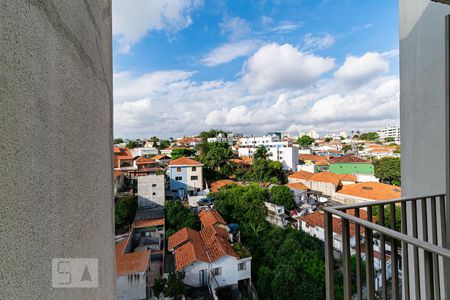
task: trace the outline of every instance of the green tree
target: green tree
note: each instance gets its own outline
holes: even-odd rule
[[[217,142],[209,144],[208,151],[202,162],[208,167],[216,170],[220,171],[221,167],[228,164],[230,159],[233,157],[233,153],[228,143],[224,142],[220,143]]]
[[[170,142],[169,140],[160,140],[159,149],[162,150],[160,149],[165,149],[169,147],[171,143]]]
[[[258,160],[267,160],[270,156],[269,150],[265,146],[261,146],[259,147],[258,147],[253,155],[253,159]]]
[[[324,139],[325,143],[326,141],[327,143],[332,141],[332,139],[328,137]]]
[[[375,132],[367,132],[369,133],[364,133],[358,136],[362,140],[375,141],[379,139],[379,134]]]
[[[188,227],[194,229],[199,229],[200,225],[199,221],[196,215],[191,212],[188,208],[184,207],[181,201],[170,200],[165,202],[166,222],[166,235],[169,236],[184,227]]]
[[[168,277],[167,286],[164,292],[164,295],[173,299],[181,299],[181,296],[185,294],[186,292],[186,288],[183,281],[185,276],[184,272],[173,272],[175,273],[170,273]]]
[[[287,179],[281,163],[277,161],[258,159],[260,160],[254,160],[249,177],[252,181],[261,182],[269,182],[277,184],[283,184],[287,182]]]
[[[124,142],[123,138],[115,138],[113,141],[114,144],[120,144]]]
[[[154,282],[152,289],[153,293],[156,297],[157,298],[159,298],[160,295],[163,294],[166,289],[167,281],[167,279],[165,278],[156,278],[155,277]]]
[[[127,148],[131,149],[134,148],[138,147],[138,143],[135,141],[131,141],[131,140],[127,142],[126,147]]]
[[[135,216],[137,208],[137,203],[135,198],[131,196],[125,196],[127,197],[122,197],[118,199],[115,205],[115,223],[116,227],[120,227],[131,224]]]
[[[347,145],[343,145],[342,149],[344,152],[345,153],[346,153],[351,150],[352,150],[352,146],[349,144],[345,144]]]
[[[315,139],[310,137],[311,136],[303,135],[302,137],[298,138],[297,143],[301,146],[299,147],[305,148],[311,145],[315,142]]]
[[[397,185],[401,185],[401,177],[400,158],[396,157],[384,157],[374,162],[375,176],[385,183]]]
[[[383,139],[385,140],[383,141],[388,142],[393,142],[396,140],[392,137],[387,137]]]
[[[190,157],[194,156],[196,152],[194,149],[182,148],[174,148],[171,153],[171,157],[172,159],[176,159],[182,157]]]
[[[285,209],[291,210],[295,208],[295,204],[292,192],[291,191],[287,186],[275,186],[270,189],[271,199],[273,204],[281,205],[285,207]]]
[[[199,135],[200,138],[205,142],[206,142],[208,138],[213,138],[220,134],[224,135],[226,138],[227,134],[224,130],[215,129],[211,129],[208,131],[202,131]]]

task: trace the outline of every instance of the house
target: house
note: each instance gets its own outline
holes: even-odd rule
[[[185,137],[181,138],[177,138],[174,142],[176,146],[189,147],[189,148],[194,147],[202,142],[202,139],[198,137]]]
[[[161,155],[165,155],[166,156],[171,157],[171,154],[174,149],[190,149],[189,147],[179,146],[172,146],[165,149],[161,150],[160,151]]]
[[[214,210],[206,210],[199,212],[199,217],[202,224],[202,229],[198,231],[185,227],[169,237],[168,242],[168,250],[172,252],[174,256],[175,271],[183,271],[185,274],[184,283],[190,287],[203,287],[207,286],[212,292],[214,299],[218,299],[219,290],[237,290],[243,286],[251,287],[251,257],[240,257],[233,248],[229,240],[229,234],[225,222],[218,212]]]
[[[134,169],[134,166],[133,157],[131,153],[130,149],[126,148],[114,147],[113,151],[114,155],[114,170],[116,170],[125,171]]]
[[[359,183],[347,185],[343,186],[341,190],[334,194],[333,199],[338,202],[345,204],[352,204],[370,201],[376,201],[385,200],[396,199],[401,197],[401,188],[396,186],[391,185],[377,182],[362,182],[364,183]]]
[[[289,183],[296,182],[303,182],[309,179],[315,173],[304,171],[299,171],[288,175],[288,179]]]
[[[163,254],[164,246],[165,224],[165,211],[160,207],[154,209],[152,208],[138,209],[132,226],[133,230],[133,245],[135,251],[152,250],[152,254],[159,253]]]
[[[247,156],[241,156],[238,158],[228,160],[236,164],[238,168],[246,169],[250,169],[253,163],[253,159],[251,157]]]
[[[336,157],[329,160],[330,166],[328,171],[338,174],[347,174],[368,175],[374,175],[374,168],[373,164],[369,161],[352,155],[347,155],[340,157]]]
[[[167,165],[170,160],[170,157],[166,155],[162,154],[158,154],[160,155],[156,155],[151,158],[156,161],[159,165]]]
[[[325,220],[324,213],[320,211],[315,211],[315,212],[302,216],[296,218],[297,222],[297,229],[306,232],[312,236],[316,237],[322,241],[325,241]],[[332,221],[333,225],[333,243],[334,249],[338,252],[342,251],[342,220],[337,217],[333,217]],[[350,244],[352,248],[356,245],[356,241],[355,237],[356,235],[355,225],[350,223]],[[367,220],[368,218],[366,211],[360,211],[360,217]],[[354,210],[348,210],[347,213],[353,215],[355,214]]]
[[[298,164],[298,147],[292,146],[290,142],[277,142],[275,145],[275,143],[263,145],[262,146],[267,148],[268,154],[268,159],[279,162],[283,165],[283,169],[288,170],[292,170],[296,171]],[[238,155],[241,157],[253,157],[257,150],[257,147],[240,147],[238,150]]]
[[[210,183],[210,191],[214,193],[218,192],[222,187],[229,185],[238,184],[237,182],[228,179],[224,179],[222,180],[218,180]]]
[[[164,206],[166,183],[164,174],[150,174],[146,176],[139,176],[137,179],[137,186],[138,206],[139,208],[150,207]]]
[[[131,234],[129,237],[117,243],[115,247],[116,257],[116,299],[122,300],[133,299],[147,299],[147,287],[151,282],[147,272],[149,272],[150,250],[148,250],[133,252],[132,249]]]
[[[285,210],[284,206],[280,205],[277,205],[273,203],[264,201],[265,205],[267,209],[267,213],[266,220],[273,225],[280,227],[284,227],[287,226],[288,222],[287,220],[288,216],[288,215],[285,214]]]
[[[187,198],[187,195],[196,195],[198,191],[203,190],[203,164],[199,162],[186,157],[182,157],[177,159],[169,161],[169,167],[170,189],[176,198],[184,199]]]
[[[147,156],[145,157],[157,155],[159,154],[159,150],[157,148],[153,147],[137,147],[139,148],[135,148],[131,149],[131,154],[132,152],[133,157],[140,156]]]

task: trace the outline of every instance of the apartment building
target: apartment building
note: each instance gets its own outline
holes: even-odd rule
[[[194,196],[198,192],[203,189],[203,164],[199,162],[186,157],[182,157],[177,159],[169,161],[169,170],[170,190],[175,198],[184,199],[189,195]]]
[[[400,127],[396,125],[389,125],[391,126],[386,126],[386,127],[378,131],[378,132],[380,139],[391,138],[393,138],[395,142],[400,142]]]

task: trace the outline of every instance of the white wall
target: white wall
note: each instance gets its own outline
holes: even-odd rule
[[[203,171],[202,173],[203,167],[199,166],[194,167],[197,169],[194,171],[193,171],[191,166],[189,166],[188,165],[186,175],[187,173],[187,178],[188,190],[193,190],[198,189],[202,190],[203,188]],[[197,180],[193,180],[192,181],[191,176],[197,176],[198,178]]]
[[[137,177],[138,183],[138,203],[139,207],[151,207],[157,205],[164,206],[165,196],[165,175],[151,174],[147,176],[141,176]]]
[[[116,299],[121,300],[137,300],[146,299],[146,293],[147,277],[146,273],[136,273],[140,278],[136,280],[134,277],[134,274],[130,275],[118,276],[116,278]],[[133,280],[130,279],[130,276],[133,276]]]

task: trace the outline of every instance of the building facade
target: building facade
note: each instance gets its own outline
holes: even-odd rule
[[[203,189],[203,164],[190,158],[182,157],[177,159],[176,159],[169,162],[169,169],[170,191],[174,194],[175,198],[185,199],[189,195],[194,196],[198,192]]]
[[[151,175],[137,177],[138,189],[138,204],[139,208],[147,207],[164,206],[165,196],[165,175],[163,174],[159,175],[155,174],[149,174]]]

